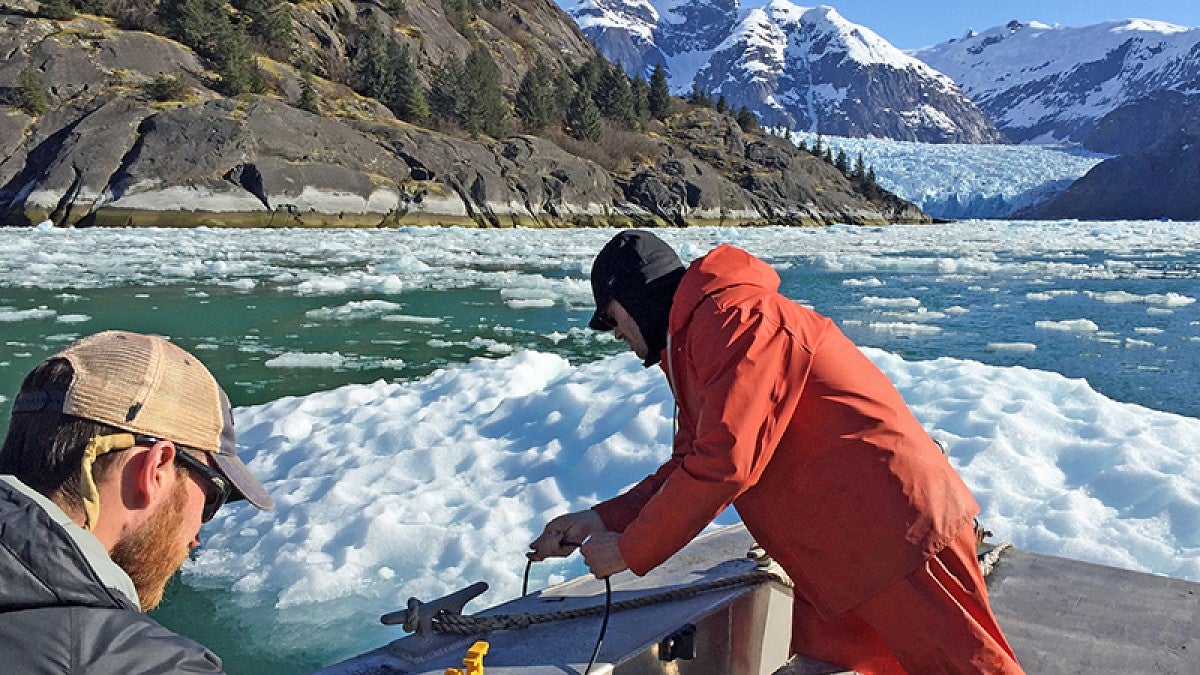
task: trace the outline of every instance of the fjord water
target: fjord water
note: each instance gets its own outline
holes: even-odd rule
[[[179,231],[157,230],[62,231],[13,229],[0,258],[0,407],[6,425],[8,400],[29,368],[73,338],[111,327],[165,334],[206,361],[240,408],[239,425],[257,461],[276,448],[299,468],[310,429],[264,432],[272,416],[292,418],[338,401],[344,410],[309,415],[353,434],[356,389],[338,399],[339,386],[412,383],[433,407],[442,398],[468,398],[496,375],[475,358],[497,363],[499,377],[533,365],[501,359],[528,352],[542,369],[553,354],[579,366],[624,353],[624,346],[584,328],[591,309],[586,270],[612,230]],[[660,233],[688,262],[722,241],[739,245],[771,262],[781,274],[783,293],[833,318],[856,343],[911,362],[934,363],[943,356],[1001,368],[993,373],[1038,381],[1047,378],[1024,369],[1079,378],[1106,398],[1192,418],[1200,417],[1200,307],[1200,223],[1017,223],[976,221],[937,226],[877,228],[664,230]],[[478,580],[459,570],[497,546],[484,532],[478,550],[439,548],[438,584],[408,578],[407,551],[393,552],[360,584],[338,581],[307,594],[280,565],[251,584],[235,582],[243,575],[219,566],[244,564],[252,547],[221,528],[285,538],[273,551],[291,553],[313,538],[303,530],[320,519],[295,503],[277,514],[287,522],[257,526],[233,506],[201,533],[210,542],[172,586],[158,619],[215,648],[233,673],[304,672],[379,641],[356,643],[352,637],[377,622],[380,608],[421,588],[454,588]],[[558,479],[552,498],[507,535],[523,539],[543,510],[603,497],[640,476],[620,474],[584,485]],[[447,421],[502,437],[519,437],[539,421],[519,411],[500,418],[480,406],[479,419]],[[635,399],[654,377],[619,359],[629,391],[580,376],[581,399],[602,399],[608,386]],[[986,394],[977,387],[966,401],[933,405],[937,411],[960,410],[963,419],[979,411]],[[1003,489],[974,484],[1001,519]],[[428,508],[458,509],[463,495],[447,491]],[[279,621],[283,612],[323,613],[309,624]],[[960,377],[948,366],[931,366],[925,377]],[[1195,545],[1187,532],[1166,541],[1168,548]],[[458,385],[448,384],[442,369],[466,369]],[[624,457],[592,452],[587,460],[620,464]],[[295,485],[280,480],[269,487],[285,498]],[[656,440],[669,428],[669,419],[649,424]],[[615,408],[616,415],[637,419],[637,405]],[[334,558],[372,547],[359,544],[336,550]],[[293,583],[282,596],[269,590],[275,583]],[[965,435],[943,417],[939,428]],[[1163,423],[1184,429],[1195,420]],[[1133,508],[1116,518],[1146,515]],[[656,388],[648,400],[659,402],[664,392]],[[523,499],[519,485],[505,498]]]

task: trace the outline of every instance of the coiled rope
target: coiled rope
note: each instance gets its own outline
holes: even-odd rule
[[[1004,541],[985,553],[978,556],[979,563],[981,567],[982,574],[985,578],[990,575],[996,565],[999,561],[1001,554],[1007,550],[1014,547],[1012,541]]]
[[[604,604],[581,608],[536,614],[518,614],[481,616],[469,616],[442,611],[432,618],[432,627],[439,632],[453,635],[466,636],[475,635],[495,630],[521,630],[535,624],[601,615],[605,612]],[[613,612],[683,599],[711,591],[742,585],[773,581],[787,583],[784,578],[774,572],[766,570],[755,570],[746,573],[712,581],[696,583],[679,588],[611,603],[610,611]]]

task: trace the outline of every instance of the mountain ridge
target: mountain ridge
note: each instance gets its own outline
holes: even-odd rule
[[[1200,86],[1200,30],[1144,19],[1127,19],[1079,27],[1060,27],[1037,22],[1014,21],[979,32],[969,31],[962,37],[914,51],[913,55],[954,79],[1014,142],[1083,142],[1103,117],[1122,105],[1160,90],[1189,90]]]
[[[587,37],[608,57],[632,73],[647,73],[660,63],[668,69],[673,91],[683,94],[694,88],[714,96],[723,95],[733,106],[746,105],[767,125],[845,136],[875,136],[917,141],[983,143],[1005,142],[1004,136],[949,78],[895,48],[869,29],[847,21],[830,6],[803,7],[784,0],[773,0],[760,7],[740,8],[735,0],[689,0],[662,4],[636,0],[579,0],[563,4]]]

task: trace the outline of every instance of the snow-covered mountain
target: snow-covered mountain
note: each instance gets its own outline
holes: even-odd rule
[[[672,92],[685,94],[696,88],[716,96],[724,95],[731,106],[748,105],[764,124],[835,135],[953,143],[1004,142],[1003,136],[951,79],[897,49],[867,28],[849,22],[830,6],[801,7],[784,0],[773,0],[762,7],[740,8],[737,0],[562,0],[562,6],[606,57],[623,65],[628,72],[648,75],[660,62],[667,69]]]
[[[1187,93],[1200,89],[1200,30],[1157,21],[1131,19],[1078,27],[1062,27],[1016,21],[913,52],[914,56],[955,80],[965,91],[1014,142],[1082,142],[1104,116],[1123,104],[1160,90],[1176,90]]]

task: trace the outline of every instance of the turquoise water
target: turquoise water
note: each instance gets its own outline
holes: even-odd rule
[[[580,239],[567,253],[521,254],[506,264],[499,253],[485,260],[447,263],[469,276],[457,283],[408,283],[382,292],[360,283],[315,293],[299,291],[286,255],[271,257],[269,272],[251,273],[253,285],[226,285],[212,275],[181,279],[154,269],[142,276],[25,285],[13,281],[24,261],[1,256],[0,317],[0,396],[11,398],[25,372],[72,339],[107,328],[119,328],[167,335],[202,358],[226,387],[236,407],[336,388],[342,384],[421,378],[437,368],[479,357],[493,358],[521,348],[557,353],[577,362],[621,351],[624,346],[581,329],[590,315],[582,270],[605,233],[553,233],[546,236]],[[823,253],[798,244],[790,254],[792,233],[781,233],[769,259],[781,272],[784,293],[834,318],[857,344],[885,349],[911,360],[949,357],[1053,371],[1081,378],[1110,398],[1200,418],[1200,307],[1177,299],[1200,298],[1200,249],[1181,245],[1165,230],[1159,245],[1132,250],[1098,245],[1095,250],[989,250],[968,271],[920,264],[923,250],[871,251],[878,262],[868,269],[847,269],[823,261]],[[282,636],[286,650],[243,644],[238,626],[218,622],[210,608],[234,603],[233,593],[195,591],[177,578],[155,617],[170,627],[206,643],[224,657],[230,673],[308,672],[334,658],[317,635]],[[294,257],[296,271],[321,264],[325,275],[346,277],[386,257],[386,251],[346,255],[341,249],[327,262],[314,252]],[[550,303],[514,302],[514,288],[527,288],[532,277],[534,290],[574,278],[572,288]],[[1037,323],[1091,321],[1096,330],[1056,330]],[[272,367],[272,359],[297,353],[305,367]],[[161,246],[186,235],[138,233]],[[366,302],[388,303],[383,310],[335,311]],[[453,245],[466,248],[470,235],[455,233]],[[6,429],[8,400],[0,401],[0,422]],[[428,233],[420,233],[422,247],[437,241]],[[1108,270],[1102,274],[1077,274],[1079,268]],[[925,317],[903,302],[917,301]],[[367,236],[329,233],[330,239]],[[1055,275],[1065,259],[1073,268]],[[973,255],[969,245],[952,255]]]

